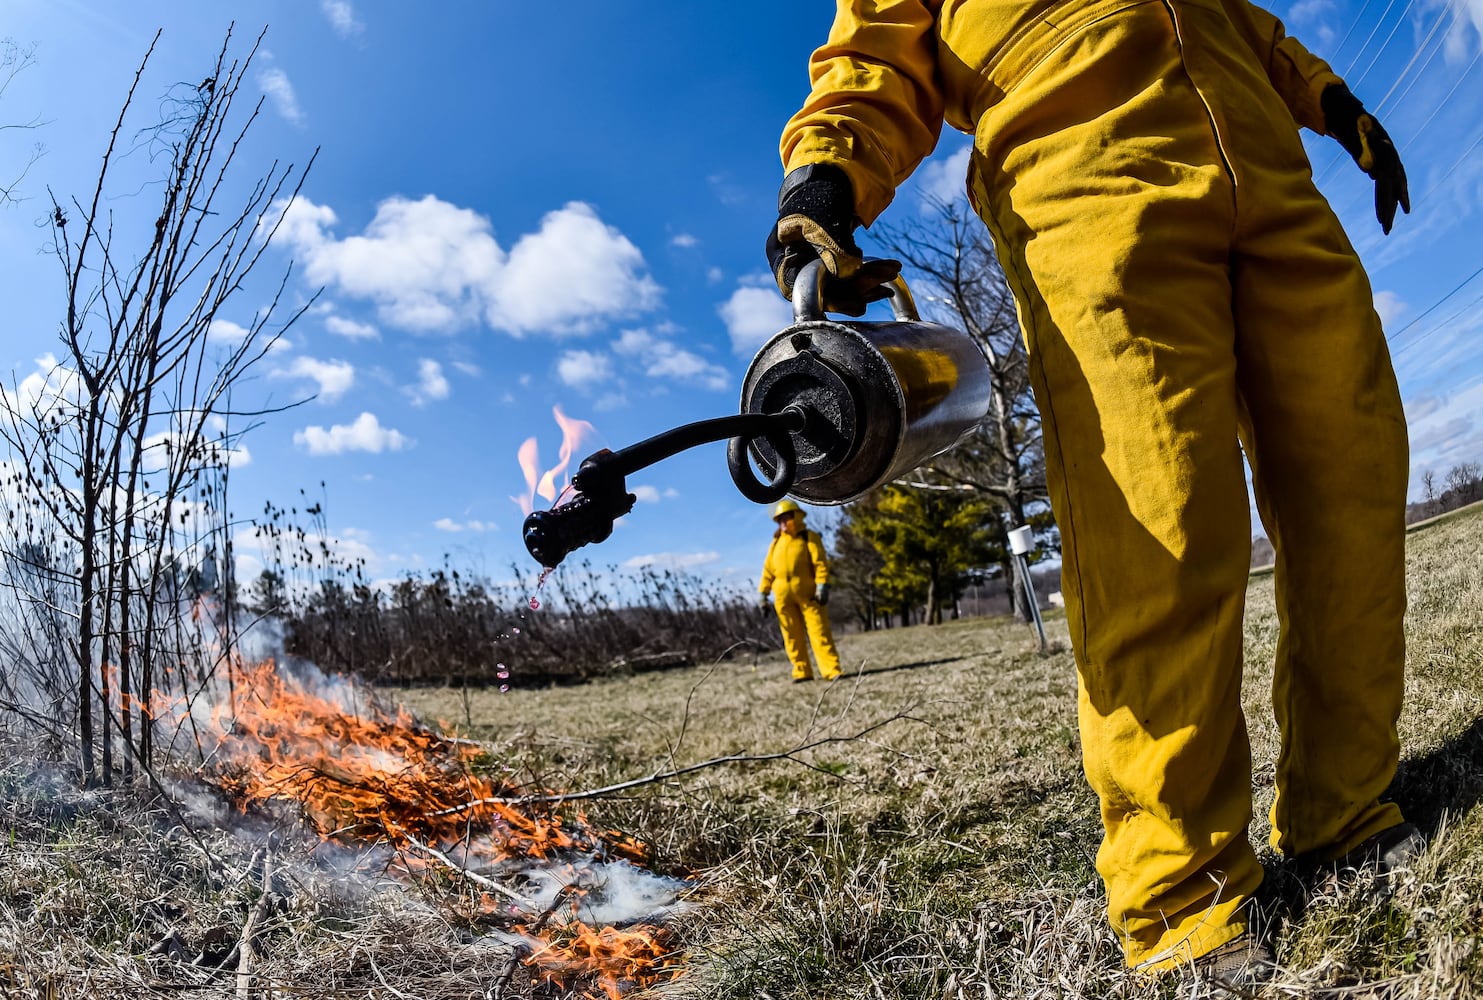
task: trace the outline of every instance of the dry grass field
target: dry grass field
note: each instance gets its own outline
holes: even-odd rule
[[[1106,923],[1093,858],[1100,834],[1095,802],[1082,779],[1074,715],[1075,672],[1060,618],[1049,618],[1053,651],[1041,656],[1030,628],[1001,618],[844,636],[845,679],[793,685],[778,654],[535,691],[384,690],[428,720],[445,720],[503,787],[570,794],[562,813],[642,838],[654,873],[689,880],[688,909],[671,918],[681,975],[622,996],[742,1000],[988,1000],[992,998],[1183,998],[1205,995],[1188,969],[1153,981],[1127,972]],[[235,808],[203,781],[201,761],[161,772],[159,787],[79,792],[66,776],[36,766],[34,749],[11,741],[0,748],[0,998],[184,997],[229,1000],[571,1000],[609,996],[590,982],[533,980],[511,936],[485,932],[495,889],[456,860],[395,852],[373,837],[351,851],[336,832],[307,826],[302,808]],[[1295,878],[1263,847],[1271,889],[1268,909],[1283,976],[1265,997],[1483,998],[1483,559],[1483,508],[1421,526],[1409,536],[1409,669],[1402,763],[1392,794],[1432,840],[1428,852],[1387,900],[1360,883],[1325,887],[1298,905]],[[1253,577],[1247,615],[1247,712],[1255,747],[1253,842],[1264,845],[1276,745],[1267,694],[1276,628],[1269,575]],[[317,786],[339,769],[334,759],[296,772]],[[431,774],[474,786],[476,775],[445,767]],[[518,636],[500,647],[512,670],[519,671]],[[386,782],[412,768],[387,755]],[[307,728],[308,718],[289,716],[284,733]]]
[[[1074,669],[1061,618],[1048,620],[1053,652],[1042,657],[1029,627],[1004,620],[978,620],[846,636],[840,642],[849,676],[833,683],[791,684],[781,655],[541,691],[477,692],[466,703],[451,691],[405,692],[408,705],[500,747],[525,778],[549,788],[578,793],[726,757],[788,756],[707,767],[585,802],[590,814],[647,840],[657,868],[696,877],[704,907],[687,925],[689,970],[664,995],[773,998],[1188,997],[1196,985],[1188,974],[1153,982],[1126,973],[1105,922],[1093,859],[1100,834],[1095,803],[1081,776],[1074,713]],[[1248,603],[1246,709],[1253,739],[1256,821],[1251,832],[1269,869],[1277,950],[1286,972],[1274,996],[1483,997],[1483,704],[1483,510],[1476,509],[1414,530],[1409,539],[1408,698],[1401,724],[1403,762],[1391,794],[1432,839],[1426,859],[1389,901],[1375,902],[1364,886],[1346,886],[1293,905],[1293,878],[1265,846],[1276,746],[1268,693],[1277,627],[1269,576],[1254,576]]]

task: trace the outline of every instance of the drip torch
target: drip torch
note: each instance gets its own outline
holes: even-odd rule
[[[583,460],[572,480],[573,499],[554,508],[529,514],[522,527],[526,548],[544,567],[554,567],[575,548],[607,539],[617,518],[631,511],[637,498],[626,490],[625,476],[689,448],[726,438],[728,466],[733,482],[746,498],[763,505],[790,495],[809,504],[842,505],[914,469],[952,446],[981,420],[991,400],[988,364],[974,340],[962,331],[921,320],[905,279],[898,277],[891,284],[892,321],[837,321],[826,318],[822,267],[816,260],[799,272],[792,299],[794,322],[761,347],[744,376],[739,414],[685,424],[615,452],[604,448]],[[759,478],[752,462],[766,475]]]

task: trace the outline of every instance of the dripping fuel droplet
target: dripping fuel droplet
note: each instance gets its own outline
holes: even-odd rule
[[[518,626],[512,626],[511,631],[514,634],[519,634],[521,630]]]
[[[499,691],[502,693],[508,693],[511,687],[507,684],[501,684],[499,687]]]
[[[540,606],[538,599],[534,597],[531,597],[528,603],[531,610],[538,610]]]

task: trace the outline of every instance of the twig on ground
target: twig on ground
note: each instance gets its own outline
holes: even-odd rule
[[[270,903],[273,874],[272,855],[270,850],[265,848],[260,851],[261,863],[261,894],[243,925],[237,948],[236,993],[238,1000],[249,1000],[251,991],[252,967],[257,957],[253,940],[259,929]]]
[[[439,862],[457,874],[483,887],[500,894],[533,912],[537,910],[537,904],[532,900],[484,876],[470,870],[458,864],[437,849],[423,843],[407,834],[406,839],[409,846]]]
[[[426,814],[431,818],[451,815],[484,805],[518,805],[553,804],[598,798],[644,785],[661,782],[702,770],[727,764],[749,764],[785,760],[818,770],[823,770],[798,758],[797,754],[829,744],[860,741],[867,735],[896,721],[923,721],[902,711],[875,723],[850,736],[826,737],[783,751],[766,754],[736,754],[713,758],[702,762],[599,788],[576,792],[504,797],[485,797]]]

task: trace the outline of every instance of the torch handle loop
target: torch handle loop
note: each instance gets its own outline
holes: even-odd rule
[[[753,439],[735,437],[726,443],[726,464],[731,470],[731,479],[743,496],[754,503],[770,503],[784,498],[793,487],[793,480],[798,474],[798,460],[791,437],[774,437],[770,435],[763,435],[777,454],[778,466],[765,484],[752,469],[752,464],[747,459],[747,446]]]
[[[827,320],[825,285],[830,278],[829,272],[825,270],[822,261],[815,259],[804,265],[795,278],[792,302],[795,324]],[[887,283],[890,293],[889,301],[896,321],[904,323],[918,322],[920,318],[914,298],[903,276],[899,274]]]

